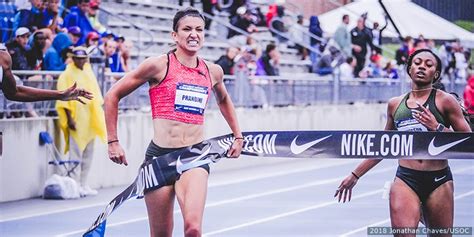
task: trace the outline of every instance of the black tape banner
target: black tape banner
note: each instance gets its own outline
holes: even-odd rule
[[[306,158],[329,158],[350,159],[354,158],[395,159],[465,159],[474,156],[474,133],[414,132],[382,131],[289,131],[273,132],[269,132],[252,132],[244,133],[245,138],[243,148],[243,154],[256,156],[277,157]],[[232,138],[224,136],[208,140],[212,143],[216,142],[220,147],[225,148],[229,147],[232,142]]]
[[[474,133],[416,132],[381,131],[263,131],[261,132],[244,132],[243,154],[253,156],[292,158],[328,158],[351,159],[355,158],[384,159],[474,159]],[[153,159],[141,165],[136,179],[130,186],[111,201],[89,229],[83,236],[89,237],[94,236],[104,236],[107,217],[124,202],[131,198],[142,198],[144,189],[155,189],[169,184],[170,180],[174,181],[183,171],[206,164],[215,162],[224,157],[228,149],[232,145],[234,138],[231,134],[212,138],[201,143],[181,149]]]

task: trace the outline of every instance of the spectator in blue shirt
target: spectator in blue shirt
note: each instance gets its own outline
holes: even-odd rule
[[[117,46],[118,48],[117,42],[114,40],[109,40],[104,43],[105,58],[106,57],[105,67],[110,69],[111,72],[124,72],[124,70],[121,63],[119,52],[117,50]]]
[[[90,0],[79,0],[77,6],[72,7],[69,14],[65,17],[64,22],[64,27],[68,28],[73,26],[77,26],[81,29],[82,33],[82,35],[78,42],[74,45],[81,45],[85,43],[86,37],[89,32],[94,31],[94,29],[90,23],[90,22],[86,15],[88,11],[89,5]]]
[[[384,73],[386,78],[397,79],[399,78],[397,69],[394,67],[394,63],[393,63],[389,61],[386,65],[384,69]]]
[[[278,76],[279,74],[279,61],[281,56],[279,51],[274,44],[268,44],[265,51],[261,57],[257,60],[257,64],[256,75]]]
[[[19,10],[17,14],[15,16],[13,27],[14,32],[17,29],[21,27],[25,27],[29,29],[31,33],[32,32],[36,31],[36,30],[41,28],[42,18],[42,12],[44,8],[43,0],[30,0],[31,4],[31,9],[23,9]]]
[[[43,66],[44,70],[59,71],[64,70],[66,66],[65,61],[67,53],[68,48],[73,45],[72,44],[71,40],[66,33],[58,33],[53,41],[52,45],[46,52],[45,56],[43,60]]]
[[[59,0],[46,0],[47,6],[46,4],[46,9],[43,11],[42,22],[43,27],[45,27],[49,28],[52,32],[57,33],[59,33],[63,24],[63,19],[60,17],[59,12],[59,8],[60,3]]]
[[[311,37],[310,40],[310,45],[317,50],[317,52],[311,51],[310,53],[310,57],[312,64],[312,71],[316,71],[316,65],[318,62],[318,60],[321,56],[321,51],[323,51],[324,50],[320,48],[321,44],[321,43],[320,39],[315,38]],[[321,29],[319,18],[316,16],[311,16],[310,19],[309,32],[315,35],[320,38],[322,38],[323,32],[322,27]]]
[[[80,42],[80,40],[82,36],[82,32],[80,28],[76,26],[72,26],[67,29],[69,38],[70,38],[72,43],[74,46],[78,46],[81,45]]]

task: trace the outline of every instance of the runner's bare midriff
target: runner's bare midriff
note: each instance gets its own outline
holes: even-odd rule
[[[448,161],[446,160],[399,160],[399,164],[404,167],[417,170],[426,171],[434,171],[443,169],[448,165]]]
[[[203,141],[204,135],[204,125],[194,124],[189,124],[181,122],[170,120],[157,118],[153,120],[154,133],[153,142],[157,145],[164,148],[175,148],[189,146]]]

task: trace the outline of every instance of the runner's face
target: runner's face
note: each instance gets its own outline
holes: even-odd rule
[[[431,53],[423,52],[418,54],[414,57],[411,65],[410,66],[410,75],[414,83],[418,84],[422,84],[424,85],[433,83],[435,77],[436,71],[437,62],[435,57]]]
[[[181,18],[178,22],[177,32],[172,32],[172,36],[178,47],[192,52],[197,52],[201,48],[204,41],[204,22],[201,18],[192,16],[186,16]]]

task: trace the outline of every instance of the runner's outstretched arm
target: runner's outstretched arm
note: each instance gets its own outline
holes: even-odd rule
[[[352,192],[353,187],[357,184],[358,179],[361,177],[371,169],[377,165],[383,159],[366,159],[357,166],[340,184],[337,189],[334,197],[338,197],[338,202],[342,201],[345,202],[351,200]],[[387,121],[385,126],[385,130],[396,130],[394,126],[393,119],[393,115],[397,105],[398,105],[400,98],[396,97],[398,98],[393,98],[389,100],[388,104],[387,113]]]
[[[30,87],[22,86],[17,86],[14,77],[12,73],[11,68],[12,63],[10,55],[5,51],[0,50],[0,63],[2,67],[3,72],[2,83],[2,89],[4,94],[7,99],[15,101],[29,102],[47,100],[76,100],[82,103],[84,103],[79,97],[83,97],[89,100],[93,98],[92,94],[85,90],[76,88],[76,84],[75,84],[66,90],[62,91],[52,90],[39,89]]]

